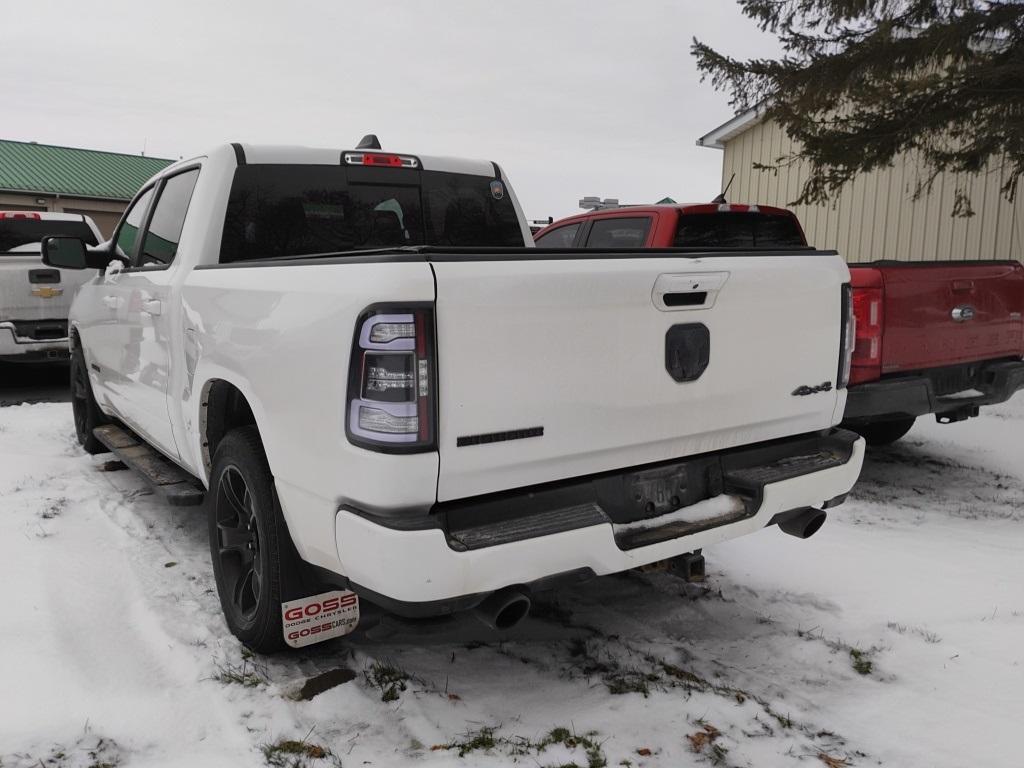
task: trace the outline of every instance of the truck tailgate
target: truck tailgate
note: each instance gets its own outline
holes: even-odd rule
[[[70,305],[76,288],[96,273],[89,271],[75,272],[50,268],[44,265],[38,252],[9,252],[0,254],[0,322],[12,320],[25,321],[54,320],[66,321]]]
[[[499,260],[431,259],[437,283],[440,466],[438,500],[443,501],[718,450],[828,428],[845,403],[845,394],[835,390],[840,351],[842,286],[849,274],[841,259],[827,254],[688,257],[673,255],[615,257],[583,252],[579,257],[544,256]]]
[[[995,263],[960,262],[939,264],[926,263],[882,264],[870,265],[881,272],[884,288],[884,333],[882,341],[882,374],[955,365],[961,363],[1024,355],[1024,268],[1017,262]]]

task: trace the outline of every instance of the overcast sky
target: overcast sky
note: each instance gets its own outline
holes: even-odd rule
[[[0,32],[0,138],[174,157],[191,156],[221,142],[285,143],[349,148],[365,133],[377,132],[385,149],[479,157],[498,161],[508,174],[530,219],[574,213],[581,195],[616,197],[628,202],[652,202],[666,195],[679,200],[708,200],[720,190],[721,152],[695,147],[695,139],[733,115],[725,96],[698,78],[689,49],[693,35],[739,56],[773,53],[775,43],[741,15],[733,0],[505,0],[403,0],[331,1],[106,0],[99,2],[37,0],[5,6]]]

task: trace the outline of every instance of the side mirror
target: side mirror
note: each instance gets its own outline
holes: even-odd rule
[[[104,269],[112,259],[117,258],[107,249],[91,249],[79,238],[64,236],[50,236],[43,238],[41,246],[43,264],[49,266],[62,269]]]

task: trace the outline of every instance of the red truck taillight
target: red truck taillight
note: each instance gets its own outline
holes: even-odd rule
[[[852,363],[851,384],[878,379],[881,375],[884,298],[884,290],[879,281],[878,286],[853,287],[853,309],[856,320],[856,339]]]
[[[352,443],[369,449],[386,452],[420,452],[434,449],[436,442],[436,379],[433,308],[429,306],[378,305],[364,312],[357,325],[350,363],[346,433]]]

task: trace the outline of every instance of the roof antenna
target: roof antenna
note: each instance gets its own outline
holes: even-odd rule
[[[381,145],[377,136],[373,134],[366,134],[357,145],[355,149],[382,149]]]
[[[727,204],[726,194],[734,179],[735,179],[735,171],[730,178],[729,182],[727,184],[720,194],[712,200],[713,204]]]

